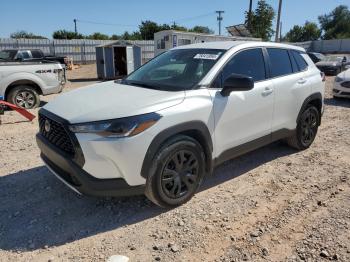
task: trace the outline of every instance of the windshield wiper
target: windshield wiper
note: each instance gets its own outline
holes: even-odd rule
[[[132,85],[142,87],[153,89],[157,88],[154,86],[143,82],[133,81],[132,81],[125,80],[121,82],[121,84]]]

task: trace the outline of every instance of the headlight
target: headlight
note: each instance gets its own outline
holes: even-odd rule
[[[340,82],[344,81],[344,79],[338,76],[336,76],[335,81],[336,82]]]
[[[69,126],[70,131],[77,133],[95,133],[102,136],[107,137],[112,137],[117,138],[124,137],[128,137],[136,135],[142,132],[155,124],[161,117],[161,115],[154,113],[147,114],[129,117],[111,120],[92,122],[88,123],[74,124]]]

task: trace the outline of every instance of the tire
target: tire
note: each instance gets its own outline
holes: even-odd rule
[[[190,137],[182,135],[179,135],[168,140],[158,151],[154,158],[152,166],[149,171],[149,175],[147,179],[145,194],[152,202],[161,207],[166,208],[172,208],[183,204],[190,200],[196,192],[202,183],[205,173],[205,155],[202,146],[194,139]]]
[[[287,137],[287,142],[290,146],[299,150],[304,150],[310,147],[314,140],[316,136],[320,122],[320,113],[315,106],[310,105],[305,108],[300,117],[298,121],[296,131],[294,135],[288,138]]]
[[[32,109],[38,107],[40,103],[40,98],[38,93],[33,87],[24,85],[20,85],[22,86],[17,86],[11,89],[9,92],[7,99],[8,102],[25,109]]]

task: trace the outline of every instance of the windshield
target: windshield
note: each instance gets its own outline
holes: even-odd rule
[[[178,49],[166,52],[158,56],[135,71],[122,81],[122,83],[160,90],[174,91],[187,90],[192,88],[199,83],[208,72],[220,58],[224,54],[225,50],[211,49]]]
[[[14,60],[14,58],[17,52],[16,50],[2,50],[4,51],[0,51],[0,57],[1,59],[10,60]]]
[[[342,62],[343,58],[342,56],[326,56],[324,60],[324,61],[333,62]]]
[[[324,60],[325,58],[326,57],[322,54],[318,53],[312,53],[320,60]]]

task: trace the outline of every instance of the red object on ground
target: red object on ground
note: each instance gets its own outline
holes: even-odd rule
[[[35,117],[36,116],[32,114],[26,110],[13,104],[9,103],[5,101],[0,100],[0,105],[4,105],[7,106],[16,111],[22,115],[30,121],[32,121]]]

